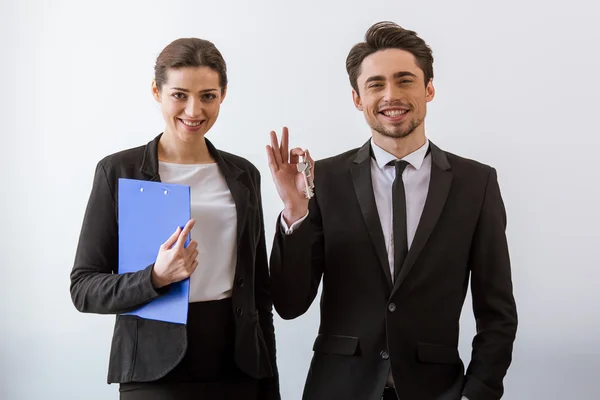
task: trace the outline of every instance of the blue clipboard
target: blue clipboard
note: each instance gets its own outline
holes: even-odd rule
[[[118,181],[118,211],[119,273],[137,272],[146,268],[155,262],[160,246],[174,233],[179,225],[182,229],[191,218],[190,199],[190,186],[150,181],[121,178]],[[189,297],[189,278],[170,285],[166,293],[135,310],[125,314],[138,316],[142,318],[182,324],[187,324]],[[187,237],[185,247],[190,243],[190,237]]]

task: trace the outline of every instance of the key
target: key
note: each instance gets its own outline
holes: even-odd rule
[[[305,188],[304,192],[305,196],[309,199],[314,196],[313,188],[314,190],[314,184],[312,180],[312,176],[311,172],[312,168],[311,162],[307,160],[306,161],[302,155],[298,164],[297,165],[297,170],[303,174],[305,184]]]

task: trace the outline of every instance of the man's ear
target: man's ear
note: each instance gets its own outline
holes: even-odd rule
[[[433,100],[435,96],[435,89],[433,83],[433,78],[432,80],[431,78],[426,87],[426,102],[429,102]]]
[[[352,95],[354,104],[357,109],[358,110],[362,112],[363,110],[362,100],[361,99],[359,94],[353,89],[352,91]]]

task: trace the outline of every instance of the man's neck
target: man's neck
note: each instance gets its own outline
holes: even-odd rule
[[[372,133],[373,137],[374,143],[381,148],[399,159],[401,159],[422,147],[426,142],[426,137],[424,131],[420,132],[415,131],[403,138],[393,138],[385,136],[375,131]]]
[[[159,143],[158,152],[159,160],[165,162],[181,164],[200,164],[211,163],[215,161],[211,154],[210,154],[204,137],[200,137],[191,142],[185,142],[175,135],[165,132],[161,137]]]

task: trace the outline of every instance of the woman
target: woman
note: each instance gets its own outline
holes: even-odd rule
[[[204,399],[279,399],[274,333],[258,169],[245,159],[216,149],[205,136],[217,119],[227,88],[226,64],[219,50],[209,41],[191,38],[176,40],[167,46],[157,58],[152,89],[154,98],[160,103],[166,124],[164,131],[146,145],[109,155],[98,163],[91,193],[85,214],[71,277],[71,294],[75,306],[80,312],[117,315],[109,362],[108,383],[120,383],[121,400]],[[183,230],[179,229],[160,247],[155,263],[138,272],[118,274],[117,182],[121,177],[189,185],[191,189],[191,219]],[[155,321],[124,314],[166,293],[170,284],[190,277],[190,300],[187,325]],[[191,231],[191,240],[186,248],[179,245]]]

